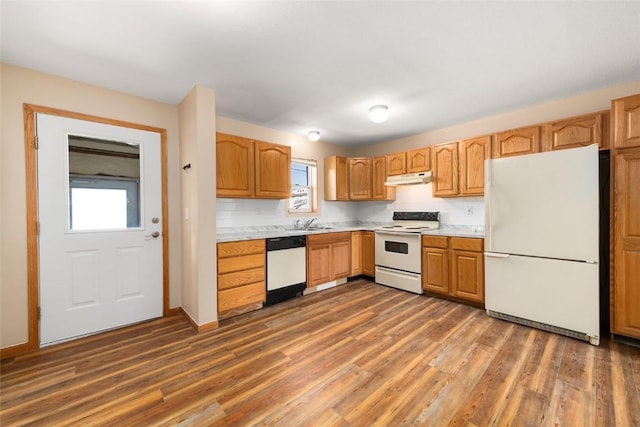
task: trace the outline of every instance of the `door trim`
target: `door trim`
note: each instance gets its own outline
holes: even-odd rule
[[[23,104],[25,137],[26,188],[27,208],[27,255],[28,307],[28,340],[26,347],[20,346],[11,347],[13,350],[21,353],[39,348],[39,320],[38,309],[39,295],[38,242],[37,223],[38,219],[37,168],[35,145],[36,129],[35,117],[37,113],[70,118],[99,123],[154,132],[160,134],[161,148],[161,196],[162,200],[163,270],[163,316],[168,316],[172,313],[169,307],[168,234],[168,212],[167,193],[168,189],[167,168],[167,133],[166,129],[79,113],[25,103]]]

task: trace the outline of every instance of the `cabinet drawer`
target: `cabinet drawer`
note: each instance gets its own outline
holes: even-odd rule
[[[259,254],[256,254],[219,259],[218,262],[218,274],[223,274],[238,271],[261,267],[264,267],[265,263],[265,256],[264,252]]]
[[[351,232],[345,232],[328,233],[316,234],[312,234],[307,236],[307,246],[319,244],[329,244],[346,241],[346,242],[350,242],[351,236]]]
[[[246,255],[265,252],[265,242],[264,238],[259,240],[255,240],[232,242],[218,243],[217,248],[217,254],[218,258],[224,258],[243,255]]]
[[[246,305],[265,301],[266,287],[264,282],[257,283],[224,290],[218,292],[218,312],[222,312]]]
[[[222,290],[259,282],[265,282],[265,269],[261,267],[248,270],[234,272],[226,274],[222,274],[218,276],[218,290]]]
[[[452,249],[464,250],[471,251],[479,252],[483,252],[483,239],[479,238],[467,238],[451,237],[451,245]]]
[[[448,248],[448,237],[444,236],[432,236],[422,235],[422,247],[430,247],[441,248],[445,249]]]

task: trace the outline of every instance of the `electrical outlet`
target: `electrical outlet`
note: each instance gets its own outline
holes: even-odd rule
[[[473,216],[474,212],[474,210],[473,206],[467,206],[466,210],[466,214],[469,216]]]
[[[260,208],[256,208],[256,216],[260,216],[262,213],[262,209]]]

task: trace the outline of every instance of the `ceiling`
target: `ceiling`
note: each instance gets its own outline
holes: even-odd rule
[[[216,114],[264,126],[305,135],[310,130],[319,130],[323,141],[356,147],[412,135],[625,82],[640,79],[640,1],[575,2],[289,1],[1,1],[0,6],[1,61],[168,103],[178,104],[196,83],[216,89]],[[366,119],[369,106],[380,103],[390,105],[389,121],[378,125]]]

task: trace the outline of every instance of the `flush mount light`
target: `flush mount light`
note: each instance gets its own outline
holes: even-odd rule
[[[388,106],[384,105],[376,105],[369,108],[369,117],[372,122],[377,123],[381,123],[386,121],[388,117],[389,113]]]
[[[320,132],[318,131],[309,131],[308,134],[308,139],[312,141],[318,141],[320,138]]]

